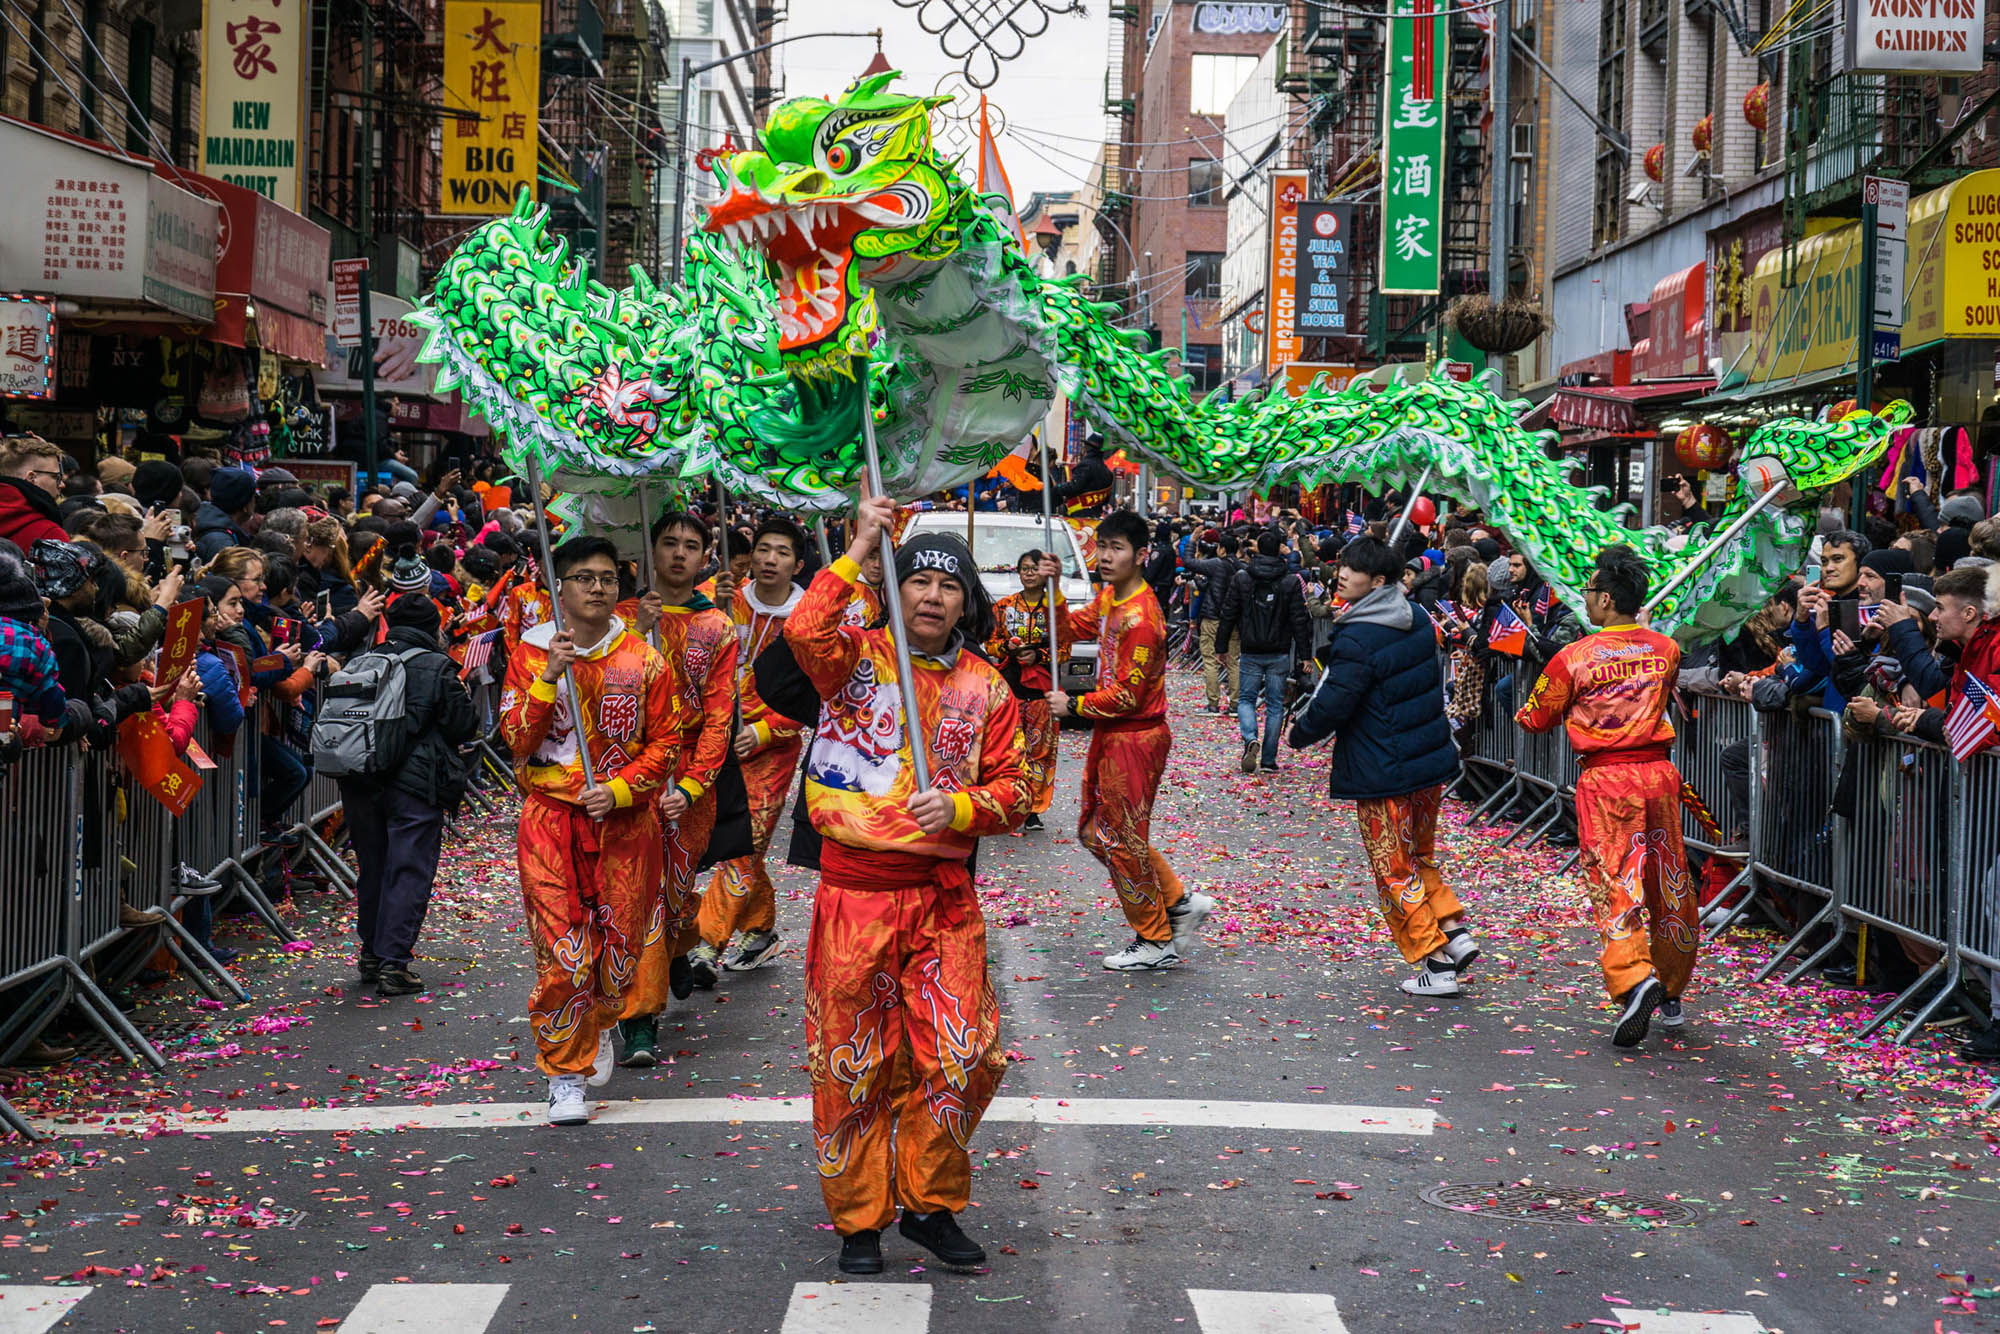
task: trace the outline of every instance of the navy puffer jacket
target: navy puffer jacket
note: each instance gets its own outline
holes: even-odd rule
[[[1454,780],[1460,764],[1445,712],[1440,651],[1431,622],[1393,584],[1376,589],[1334,621],[1327,670],[1290,733],[1290,745],[1301,749],[1329,736],[1335,737],[1330,770],[1330,794],[1337,799],[1373,799],[1404,795]]]

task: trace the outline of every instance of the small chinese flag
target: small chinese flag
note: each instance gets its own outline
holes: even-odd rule
[[[147,711],[128,718],[118,727],[118,747],[122,763],[138,782],[177,818],[184,814],[202,785],[202,780],[175,752],[172,742],[156,714]]]

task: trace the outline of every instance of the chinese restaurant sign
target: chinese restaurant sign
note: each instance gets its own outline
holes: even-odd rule
[[[201,173],[251,190],[294,212],[303,212],[301,160],[308,21],[306,0],[206,0],[203,35]]]
[[[445,120],[440,212],[447,214],[494,215],[510,212],[520,189],[535,190],[537,163],[541,7],[532,0],[446,0],[443,48],[445,108],[452,114]]]
[[[1444,7],[1435,0],[1388,0],[1389,45],[1385,65],[1383,117],[1383,200],[1379,291],[1385,294],[1435,294],[1441,289],[1444,179],[1447,109],[1448,35]]]
[[[1271,182],[1269,272],[1267,280],[1266,365],[1271,373],[1303,356],[1303,342],[1298,323],[1299,245],[1299,210],[1306,197],[1308,177],[1306,171],[1282,170],[1273,173]]]
[[[1298,210],[1301,282],[1296,326],[1303,335],[1350,336],[1358,331],[1352,320],[1350,280],[1352,255],[1353,205],[1315,203],[1302,205]]]

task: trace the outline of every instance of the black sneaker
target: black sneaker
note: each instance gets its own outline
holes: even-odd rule
[[[2000,1062],[2000,1023],[1990,1023],[1961,1049],[1961,1056],[1967,1060],[1982,1063]]]
[[[872,1229],[857,1232],[843,1238],[838,1265],[841,1272],[849,1274],[880,1274],[884,1268],[880,1244],[881,1231]]]
[[[719,953],[713,946],[703,943],[698,945],[685,956],[691,989],[713,990],[717,983]]]
[[[1665,998],[1664,990],[1656,978],[1649,976],[1624,995],[1619,1020],[1613,1036],[1614,1046],[1621,1048],[1631,1048],[1643,1041],[1649,1031],[1653,1014]]]
[[[983,1249],[964,1234],[950,1211],[942,1209],[926,1215],[907,1210],[902,1212],[899,1229],[903,1236],[928,1250],[942,1262],[954,1267],[974,1267],[986,1264],[987,1256]]]
[[[656,1020],[649,1016],[619,1021],[619,1035],[624,1047],[624,1054],[617,1064],[628,1067],[649,1068],[658,1065]]]
[[[1025,818],[1021,827],[1025,830],[1042,830],[1045,826],[1039,814],[1031,812]]]
[[[1259,767],[1262,772],[1278,772],[1281,768],[1275,760],[1267,762],[1260,761]]]
[[[376,983],[376,993],[381,996],[395,996],[421,993],[427,989],[426,984],[407,965],[383,964]]]
[[[678,955],[670,963],[669,987],[671,995],[678,1000],[685,1000],[691,995],[694,985],[691,969],[686,955]]]
[[[365,983],[372,983],[378,980],[383,967],[383,960],[363,950],[357,959],[356,966],[359,979]]]
[[[1258,769],[1259,747],[1257,743],[1244,743],[1241,755],[1239,770],[1246,775],[1254,773]]]

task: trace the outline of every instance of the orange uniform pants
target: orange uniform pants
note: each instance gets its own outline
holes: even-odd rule
[[[518,825],[518,865],[537,974],[529,1005],[529,1020],[537,1042],[539,1067],[547,1075],[589,1072],[594,1062],[600,1030],[615,1023],[623,1012],[628,989],[634,985],[661,877],[661,838],[655,809],[648,801],[596,821],[576,806],[532,793],[525,798]]]
[[[1435,831],[1444,789],[1441,784],[1409,794],[1355,802],[1360,833],[1376,882],[1384,917],[1405,960],[1414,963],[1443,948],[1447,940],[1438,923],[1460,917],[1464,909],[1440,876],[1435,850]]]
[[[998,1036],[998,1004],[987,973],[985,925],[964,865],[842,848],[830,857],[816,896],[806,960],[806,1025],[817,1165],[826,1209],[839,1235],[888,1227],[898,1206],[923,1213],[967,1208],[970,1191],[969,1138],[992,1098],[1007,1064]]]
[[[701,941],[718,949],[723,948],[737,931],[769,931],[775,928],[775,889],[766,868],[766,854],[781,814],[787,809],[801,744],[797,737],[758,750],[741,763],[746,788],[753,850],[749,856],[731,859],[716,868],[699,907],[698,928]]]
[[[1037,814],[1045,813],[1051,804],[1056,770],[1060,727],[1046,699],[1017,700],[1023,753],[1022,775],[1031,797],[1030,811]]]
[[[675,821],[661,816],[663,880],[659,893],[653,897],[635,982],[628,990],[622,1018],[630,1019],[658,1014],[665,1009],[670,993],[671,962],[696,943],[695,915],[699,905],[694,892],[695,871],[708,843],[715,822],[716,800],[713,791],[707,791]]]
[[[1084,768],[1078,838],[1106,868],[1128,922],[1139,937],[1157,943],[1171,938],[1172,930],[1166,912],[1185,895],[1181,881],[1149,841],[1151,811],[1173,738],[1164,720],[1150,726],[1098,727],[1092,734]]]
[[[1652,974],[1670,997],[1680,998],[1691,976],[1697,953],[1697,891],[1687,869],[1681,826],[1681,775],[1669,760],[1653,760],[1632,764],[1601,764],[1583,769],[1575,789],[1582,868],[1602,943],[1601,960],[1606,988],[1616,998]]]

